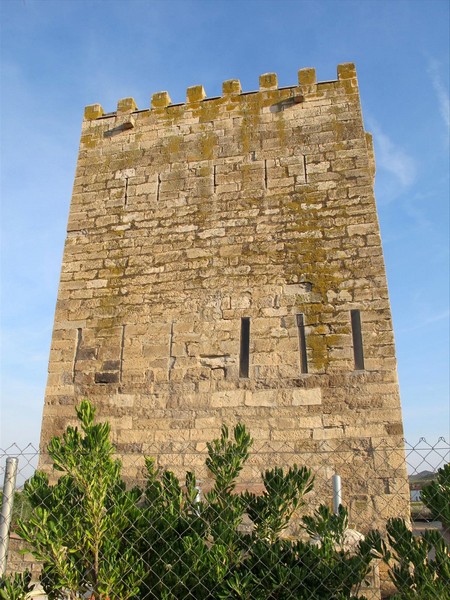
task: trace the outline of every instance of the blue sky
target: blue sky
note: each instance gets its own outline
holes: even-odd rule
[[[118,98],[133,96],[140,108],[149,107],[152,93],[168,89],[173,102],[184,102],[187,86],[203,84],[209,97],[220,95],[222,81],[239,77],[244,91],[257,90],[259,74],[276,71],[280,85],[296,85],[298,68],[315,67],[319,81],[335,79],[337,63],[356,62],[366,128],[374,134],[377,165],[376,192],[393,312],[406,439],[412,444],[422,436],[431,442],[449,434],[449,2],[445,0],[127,0],[0,0],[1,36],[1,424],[0,445],[38,443],[54,309],[84,105],[99,102],[107,112],[115,110]]]

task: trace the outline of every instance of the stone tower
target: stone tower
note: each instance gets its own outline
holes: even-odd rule
[[[86,396],[97,406],[99,416],[110,420],[114,440],[130,479],[139,475],[141,453],[156,453],[163,465],[180,472],[194,467],[205,444],[219,433],[222,424],[246,423],[258,448],[255,465],[304,463],[322,471],[325,482],[334,471],[340,472],[353,521],[361,526],[407,509],[407,491],[402,444],[402,424],[391,316],[373,188],[375,170],[371,136],[364,131],[354,64],[340,64],[336,81],[317,83],[314,69],[300,69],[297,85],[279,89],[275,73],[260,76],[258,92],[242,92],[239,80],[224,81],[222,97],[207,98],[202,86],[189,87],[185,104],[172,104],[167,91],[152,95],[151,108],[139,110],[131,97],[119,101],[116,112],[105,114],[99,104],[86,107],[68,227],[54,326],[41,437],[42,445],[74,419],[73,405]]]

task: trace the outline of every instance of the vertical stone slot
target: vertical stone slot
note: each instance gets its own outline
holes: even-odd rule
[[[243,378],[248,378],[249,376],[250,343],[250,317],[242,317],[241,320],[240,352],[239,369],[239,376]]]
[[[77,328],[76,337],[75,349],[72,368],[72,382],[76,381],[75,380],[76,365],[78,358],[79,350],[81,345],[82,339],[82,330],[81,328]]]
[[[158,172],[157,184],[157,188],[156,199],[158,203],[160,198],[160,193],[161,177],[159,173]]]
[[[129,179],[127,176],[125,179],[125,185],[124,202],[124,206],[127,206],[128,200],[128,183]]]
[[[217,185],[216,174],[216,165],[213,165],[213,181],[214,195],[216,192]]]
[[[308,183],[307,168],[307,162],[306,155],[303,155],[303,159],[304,173],[305,183]]]
[[[363,342],[362,337],[361,322],[360,311],[356,309],[351,310],[351,321],[353,341],[354,362],[355,366],[355,370],[364,370],[364,361]]]
[[[123,368],[123,357],[124,353],[125,333],[126,325],[122,325],[122,332],[121,339],[120,352],[119,373],[119,381],[122,382]]]
[[[300,373],[308,373],[307,351],[306,344],[306,339],[304,318],[304,314],[296,314],[296,320],[298,331],[299,340],[300,362]]]
[[[268,185],[268,174],[267,163],[267,159],[265,159],[264,162],[264,186],[267,191]]]
[[[169,355],[168,374],[168,378],[170,381],[171,377],[171,372],[175,366],[176,358],[173,354],[173,349],[174,327],[174,321],[172,321],[171,326],[169,342]]]

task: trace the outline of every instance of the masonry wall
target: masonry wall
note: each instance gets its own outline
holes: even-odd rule
[[[408,495],[402,447],[402,426],[390,308],[373,189],[374,165],[371,137],[364,131],[355,69],[352,64],[338,65],[338,81],[317,83],[314,69],[300,69],[297,86],[278,89],[276,74],[261,75],[259,92],[242,93],[238,80],[225,81],[221,98],[207,98],[201,85],[188,89],[186,104],[172,105],[166,91],[153,95],[151,109],[138,110],[132,98],[121,100],[115,113],[105,114],[98,104],[86,108],[64,254],[51,351],[41,439],[43,445],[74,419],[73,405],[88,396],[98,408],[98,415],[111,421],[114,440],[130,478],[140,477],[140,452],[154,451],[164,466],[182,472],[197,465],[206,442],[218,435],[222,424],[246,423],[261,453],[259,466],[306,462],[329,476],[336,470],[342,475],[347,500],[360,527],[376,514],[382,517],[407,511]],[[246,359],[245,323],[249,323],[248,374]],[[362,351],[359,347],[358,315],[361,323]]]

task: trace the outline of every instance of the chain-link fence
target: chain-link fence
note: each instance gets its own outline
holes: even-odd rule
[[[31,571],[31,581],[4,579],[0,598],[46,598],[45,589],[51,598],[202,600],[241,598],[250,600],[350,598],[448,598],[450,563],[448,543],[450,501],[449,444],[443,437],[431,442],[423,438],[413,444],[403,441],[395,445],[389,439],[357,444],[350,441],[323,441],[308,450],[281,443],[250,443],[245,430],[223,431],[221,438],[208,445],[181,443],[129,446],[121,455],[109,444],[108,431],[92,428],[67,437],[43,456],[31,444],[24,449],[15,445],[0,451],[1,481],[8,457],[18,457],[17,481],[10,529],[7,568],[9,574]],[[37,583],[31,595],[14,595],[13,586],[31,589]],[[39,465],[48,474],[32,476]]]

